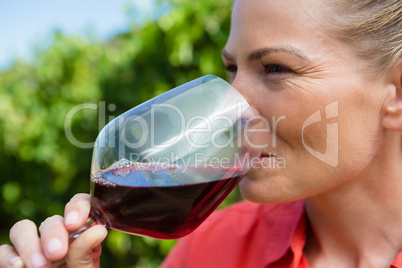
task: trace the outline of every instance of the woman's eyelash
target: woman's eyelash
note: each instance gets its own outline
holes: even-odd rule
[[[294,72],[290,69],[284,66],[276,64],[265,64],[267,65],[263,65],[265,72],[265,73],[269,74],[270,73],[292,73]],[[237,71],[237,66],[232,64],[233,65],[227,65],[223,66],[223,69],[230,73],[236,73]]]
[[[224,67],[223,65],[224,70],[225,70],[230,73],[238,72],[237,71],[237,66],[235,65],[225,65]]]
[[[265,73],[292,73],[293,71],[288,68],[281,65],[275,64],[267,64],[262,66],[265,68]]]

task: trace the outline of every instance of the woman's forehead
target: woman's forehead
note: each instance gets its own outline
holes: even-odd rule
[[[300,42],[311,42],[310,38],[316,37],[325,39],[325,30],[323,21],[329,16],[326,8],[321,8],[317,0],[237,0],[234,5],[232,16],[232,22],[230,36],[226,48],[229,53],[235,45],[238,49],[239,46],[252,50],[268,45],[278,47],[292,45],[297,47]]]
[[[236,0],[233,9],[232,18],[232,22],[240,21],[260,25],[266,22],[270,23],[271,25],[280,26],[281,23],[290,22],[290,23],[295,22],[314,23],[322,24],[325,20],[329,21],[331,14],[334,15],[332,10],[330,10],[324,1],[314,0]]]

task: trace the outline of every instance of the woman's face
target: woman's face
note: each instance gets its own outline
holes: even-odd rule
[[[368,72],[364,61],[355,56],[347,45],[335,39],[329,29],[333,13],[319,0],[264,0],[237,0],[234,6],[230,36],[222,53],[224,62],[231,76],[233,86],[237,88],[262,117],[266,119],[267,131],[263,133],[265,146],[258,162],[253,162],[253,168],[240,185],[242,193],[247,199],[257,202],[282,202],[295,200],[326,192],[348,182],[355,181],[372,167],[378,152],[382,131],[380,123],[384,94],[385,80],[380,77],[375,79]]]

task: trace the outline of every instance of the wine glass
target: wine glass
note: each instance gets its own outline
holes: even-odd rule
[[[215,76],[209,75],[197,79],[175,88],[131,109],[113,120],[102,129],[95,143],[92,160],[90,185],[91,191],[91,210],[89,219],[82,229],[69,235],[73,240],[85,229],[95,224],[101,224],[113,229],[128,233],[162,239],[174,239],[187,235],[200,225],[219,205],[235,187],[247,172],[254,157],[259,156],[253,145],[253,132],[248,130],[252,128],[254,115],[253,110],[243,97],[227,82]]]

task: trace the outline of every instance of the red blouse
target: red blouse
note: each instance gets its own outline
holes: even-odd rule
[[[179,241],[161,266],[163,268],[213,268],[217,267],[226,268],[257,268],[261,267],[278,268],[309,268],[307,260],[303,252],[306,236],[306,219],[304,211],[304,200],[285,204],[257,204],[249,202],[241,202],[214,213],[195,231]],[[390,268],[402,268],[402,254],[399,254]]]

